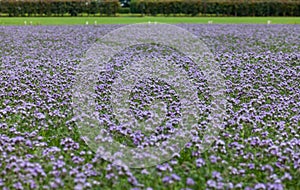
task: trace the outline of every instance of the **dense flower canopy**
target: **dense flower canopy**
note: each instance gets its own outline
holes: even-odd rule
[[[171,160],[154,167],[139,169],[123,168],[104,161],[85,144],[75,125],[72,110],[72,95],[71,91],[78,65],[91,45],[104,35],[111,31],[120,27],[120,25],[103,25],[99,26],[26,26],[21,27],[11,26],[0,26],[0,189],[91,189],[99,187],[105,189],[156,189],[161,188],[170,189],[287,189],[299,187],[300,153],[300,26],[293,25],[180,25],[203,40],[211,50],[225,77],[227,103],[226,118],[222,125],[223,129],[210,149],[203,153],[198,149],[202,141],[201,135],[207,124],[207,118],[203,117],[193,132],[193,138],[178,155]],[[136,101],[146,105],[152,94],[170,100],[169,117],[174,118],[180,113],[173,90],[166,85],[153,81],[140,81],[132,98],[133,110],[139,118],[147,117],[147,113]],[[116,135],[115,139],[133,146],[147,145],[167,138],[172,129],[172,125],[158,128],[149,136],[117,126],[110,126],[110,131]],[[199,73],[199,96],[203,101],[203,116],[209,106],[209,93]],[[97,88],[102,93],[108,93],[111,78],[105,78]],[[109,102],[104,95],[100,97],[98,111],[109,110]],[[118,58],[126,62],[128,54],[123,54]],[[160,51],[154,47],[152,51]]]

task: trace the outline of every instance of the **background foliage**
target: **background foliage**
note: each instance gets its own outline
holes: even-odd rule
[[[131,0],[130,4],[130,8],[121,8],[119,0],[20,0],[0,0],[0,12],[2,15],[15,16],[64,16],[68,15],[73,16],[81,16],[84,14],[89,16],[93,15],[114,16],[118,13],[124,14],[133,13],[155,16],[158,14],[162,14],[166,16],[182,14],[192,16],[202,15],[231,16],[300,16],[300,1],[296,0]]]
[[[10,16],[64,16],[68,14],[72,16],[82,16],[83,13],[87,13],[89,16],[92,15],[98,14],[106,16],[111,16],[115,15],[118,11],[120,5],[118,0],[103,0],[99,1],[99,0],[94,1],[86,0],[24,0],[20,1],[16,0],[0,0],[0,13],[6,13]]]
[[[300,1],[282,0],[274,0],[270,1],[266,0],[262,1],[263,0],[149,0],[132,0],[130,6],[132,13],[140,13],[153,16],[159,14],[163,14],[167,16],[173,14],[177,14],[179,13],[188,15],[195,16],[199,14],[204,15],[209,14],[213,14],[221,16],[300,16]]]
[[[166,16],[181,14],[193,16],[206,14],[220,16],[300,16],[300,1],[296,0],[131,0],[130,4],[130,8],[121,8],[119,0],[0,0],[0,13],[8,14],[8,16],[63,16],[67,15],[74,16],[82,16],[84,12],[89,16],[93,15],[114,16],[118,13],[124,14],[133,13],[155,16],[158,14],[162,14]]]

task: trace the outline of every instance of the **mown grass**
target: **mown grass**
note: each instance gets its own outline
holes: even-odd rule
[[[130,24],[146,22],[154,22],[174,24],[185,23],[193,23],[206,24],[210,21],[212,21],[212,24],[267,24],[269,20],[273,24],[300,24],[300,17],[133,17],[127,16],[129,17],[0,17],[0,25],[25,25],[25,21],[27,25],[75,25],[96,24]]]

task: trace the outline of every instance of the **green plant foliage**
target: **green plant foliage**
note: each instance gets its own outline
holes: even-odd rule
[[[19,1],[11,0],[4,0],[0,2],[0,13],[5,13],[11,16],[63,16],[67,15],[74,16],[82,16],[83,13],[87,13],[89,15],[93,15],[98,14],[106,16],[115,16],[119,9],[120,5],[118,0],[42,0],[44,1],[28,0]]]

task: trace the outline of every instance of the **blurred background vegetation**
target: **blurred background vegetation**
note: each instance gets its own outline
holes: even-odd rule
[[[88,16],[300,16],[300,0],[130,0],[50,0],[0,0],[0,16],[10,16],[8,17],[25,16]]]

